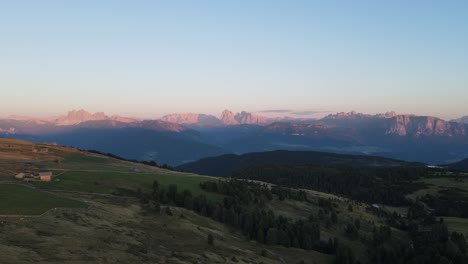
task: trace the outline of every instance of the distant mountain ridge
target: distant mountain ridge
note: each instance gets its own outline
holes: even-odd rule
[[[115,115],[110,117],[101,112],[94,113],[90,113],[82,109],[80,110],[73,110],[68,112],[67,115],[63,115],[58,117],[51,122],[59,126],[65,126],[74,125],[89,121],[94,121],[107,120],[116,121],[124,123],[130,123],[139,121],[140,119],[123,117]]]
[[[409,136],[413,137],[426,136],[447,136],[451,137],[456,136],[467,136],[467,126],[453,121],[446,121],[437,117],[425,116],[419,116],[408,114],[399,115],[394,112],[390,112],[383,114],[371,115],[352,112],[348,113],[340,113],[332,115],[329,115],[317,121],[319,123],[337,126],[342,126],[371,125],[375,128],[380,128],[387,135]]]
[[[452,169],[468,171],[468,158],[467,158],[457,162],[444,165],[442,166]]]
[[[468,124],[468,116],[463,116],[463,117],[456,119],[452,120],[453,122],[457,122],[461,123]]]
[[[72,130],[76,128],[89,128],[96,129],[115,128],[134,127],[157,131],[176,132],[180,132],[189,130],[188,128],[176,123],[167,122],[162,120],[142,120],[135,118],[130,118],[118,116],[108,116],[101,112],[92,114],[83,110],[76,111],[70,111],[67,115],[63,115],[58,117],[46,119],[38,119],[23,117],[20,119],[0,119],[0,132],[11,134],[42,134],[55,133]]]
[[[377,155],[394,158],[437,164],[443,164],[468,157],[468,124],[440,119],[435,117],[406,114],[402,115],[391,112],[373,115],[354,112],[330,114],[319,120],[291,119],[276,120],[244,111],[236,113],[225,109],[219,118],[211,115],[189,113],[168,115],[158,119],[142,119],[118,116],[109,116],[101,112],[91,114],[83,109],[52,118],[31,118],[19,116],[0,119],[0,135],[33,140],[52,140],[51,135],[66,139],[60,143],[65,145],[78,144],[86,145],[84,141],[59,136],[77,131],[76,137],[87,135],[83,130],[106,130],[133,131],[125,140],[131,142],[138,142],[134,130],[151,131],[154,137],[184,140],[192,147],[190,153],[196,153],[196,148],[207,155],[211,153],[246,153],[279,150],[323,151],[340,153]],[[146,154],[150,151],[159,153],[157,157],[164,157],[165,153],[172,153],[170,159],[164,159],[166,163],[173,165],[193,158],[181,154],[181,159],[170,150],[170,145],[158,140],[150,150],[134,143],[134,149],[130,149],[131,144],[124,149],[133,156],[125,156],[123,150],[118,153],[122,157],[153,157]],[[214,152],[204,151],[208,148],[215,150]],[[146,149],[139,152],[136,148]],[[203,156],[193,155],[194,158]]]
[[[423,136],[447,136],[451,137],[456,136],[466,136],[466,126],[455,122],[448,122],[441,119],[435,117],[421,116],[402,115],[398,115],[391,119],[392,123],[391,127],[386,131],[386,134],[396,134],[402,136],[416,136],[414,137]]]
[[[4,119],[0,119],[0,131],[9,131],[13,133],[18,130],[13,124],[25,124],[41,126],[73,126],[92,121],[111,121],[128,124],[129,127],[145,127],[145,125],[130,125],[133,123],[159,123],[159,127],[167,126],[170,131],[183,131],[184,128],[173,125],[168,125],[167,123],[192,126],[214,126],[259,125],[265,126],[283,124],[290,124],[289,126],[298,133],[302,133],[300,127],[306,130],[311,127],[310,124],[315,124],[330,127],[353,127],[361,125],[374,126],[371,128],[381,128],[381,132],[387,135],[410,136],[416,137],[421,136],[466,136],[468,129],[463,123],[468,121],[468,116],[456,120],[448,121],[435,117],[427,116],[419,116],[406,114],[400,115],[394,112],[372,115],[354,112],[330,114],[321,119],[315,120],[288,120],[278,121],[257,114],[244,111],[235,114],[229,110],[224,110],[219,118],[211,115],[190,113],[176,114],[167,115],[157,120],[144,120],[137,118],[119,116],[117,115],[109,116],[102,112],[91,113],[82,109],[69,111],[66,115],[61,115],[57,117],[41,119],[22,116],[12,116]],[[108,127],[113,122],[99,122],[102,124],[109,124],[104,127]],[[4,126],[7,120],[12,127]],[[314,125],[314,129],[319,127]],[[118,127],[117,123],[113,125]],[[93,125],[97,126],[98,122]]]
[[[178,164],[212,155],[229,153],[224,149],[201,142],[201,136],[198,132],[176,123],[167,122],[162,120],[142,120],[117,116],[108,116],[101,112],[93,114],[83,110],[67,112],[68,114],[53,118],[45,119],[29,119],[25,117],[5,119],[0,119],[0,133],[4,136],[28,140],[54,142],[64,145],[68,145],[84,149],[93,149],[101,151],[110,152],[128,159],[149,160],[155,160],[159,163]]]
[[[218,126],[222,125],[222,124],[221,120],[215,117],[215,116],[203,114],[189,113],[185,113],[181,114],[172,114],[164,116],[160,119],[160,120],[168,122],[175,123],[183,125],[187,125],[208,126]]]
[[[248,112],[244,111],[235,114],[231,111],[226,109],[221,114],[219,118],[212,115],[200,114],[193,113],[173,114],[167,115],[161,118],[161,120],[180,124],[184,125],[199,126],[211,126],[216,127],[221,126],[244,125],[242,124],[257,125],[263,125],[273,122],[269,118],[253,113]]]

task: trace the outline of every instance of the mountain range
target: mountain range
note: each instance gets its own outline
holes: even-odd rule
[[[0,134],[4,136],[39,141],[45,141],[108,152],[130,159],[149,160],[176,165],[211,156],[233,153],[239,154],[253,152],[280,150],[323,151],[339,153],[373,155],[434,164],[452,163],[468,157],[468,124],[463,123],[464,117],[453,122],[430,116],[401,115],[394,112],[372,115],[353,112],[331,114],[320,119],[308,120],[286,118],[282,119],[274,119],[243,111],[237,114],[225,109],[218,118],[212,115],[191,113],[167,115],[159,119],[145,119],[117,116],[109,116],[101,112],[92,113],[82,110],[69,112],[64,115],[42,119],[16,116],[0,119]]]
[[[212,115],[201,114],[191,113],[177,114],[173,114],[167,115],[161,118],[163,121],[181,124],[191,126],[213,126],[211,127],[228,126],[247,124],[264,125],[273,122],[273,120],[254,113],[251,113],[244,111],[235,114],[229,110],[224,110],[219,118]]]

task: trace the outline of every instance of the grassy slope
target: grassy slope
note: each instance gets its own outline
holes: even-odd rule
[[[468,191],[468,179],[466,178],[460,181],[454,180],[453,178],[443,177],[440,177],[436,178],[430,178],[422,180],[422,182],[436,186],[450,188],[459,188]]]
[[[468,219],[455,217],[443,217],[444,219],[444,221],[447,225],[449,229],[449,231],[454,231],[459,232],[468,236]]]
[[[218,200],[222,196],[212,193],[206,192],[199,187],[199,182],[216,179],[211,178],[188,176],[178,176],[143,173],[95,171],[67,171],[58,177],[60,181],[49,183],[38,182],[34,185],[44,189],[51,189],[97,193],[103,193],[110,194],[115,191],[118,187],[136,190],[137,188],[146,189],[150,189],[155,179],[160,185],[167,186],[170,184],[176,184],[179,190],[190,190],[193,195],[205,194],[210,199],[214,199]]]
[[[172,208],[173,216],[163,214],[143,214],[138,205],[132,200],[117,200],[83,195],[79,197],[92,204],[89,209],[72,211],[68,210],[51,211],[42,217],[16,223],[7,223],[1,227],[0,238],[0,252],[2,256],[2,263],[147,263],[255,263],[273,264],[294,263],[304,260],[308,263],[331,263],[332,257],[312,251],[262,245],[252,241],[246,241],[242,235],[217,222],[181,208]],[[207,234],[212,234],[215,238],[214,246],[208,246],[207,241]],[[265,250],[264,256],[260,253]]]
[[[199,183],[203,181],[216,180],[213,178],[169,171],[149,166],[122,161],[100,155],[79,151],[75,149],[48,145],[49,153],[35,153],[31,151],[33,146],[39,149],[39,145],[26,141],[6,139],[0,139],[0,176],[0,180],[7,181],[12,181],[15,174],[22,171],[37,172],[46,170],[51,171],[56,175],[58,180],[50,183],[42,182],[33,182],[36,187],[47,190],[61,190],[110,194],[118,188],[141,189],[150,189],[155,179],[162,185],[177,184],[180,190],[189,190],[195,195],[205,194],[207,198],[216,200],[221,199],[220,195],[206,192],[199,187]],[[34,214],[38,211],[34,202],[29,202],[26,197],[21,211],[26,214]],[[139,172],[133,172],[132,168],[137,168]],[[30,210],[27,210],[28,205]]]
[[[82,208],[86,206],[84,203],[74,200],[64,198],[48,193],[42,192],[22,186],[0,184],[0,215],[34,215],[41,214],[52,208],[59,208],[63,207],[72,208]]]

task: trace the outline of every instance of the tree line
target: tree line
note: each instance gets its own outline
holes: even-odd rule
[[[424,167],[371,168],[342,167],[309,165],[285,164],[266,164],[268,165],[247,166],[233,171],[227,174],[227,176],[240,179],[252,179],[295,188],[300,188],[309,189],[346,196],[356,200],[371,203],[378,203],[397,206],[408,205],[410,202],[405,196],[410,193],[421,188],[423,184],[414,182],[421,177],[428,175],[429,170]]]

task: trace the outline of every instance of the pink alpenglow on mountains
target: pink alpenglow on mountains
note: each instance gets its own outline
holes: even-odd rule
[[[218,126],[222,125],[221,121],[217,118],[215,116],[203,114],[189,113],[184,113],[180,114],[173,114],[167,115],[161,118],[160,120],[168,122],[180,124],[185,125],[209,126]]]
[[[233,112],[232,112],[228,110],[224,110],[221,116],[221,120],[225,125],[229,125],[250,124],[266,124],[271,122],[268,118],[252,113],[247,112],[243,111],[234,115]]]
[[[221,115],[221,120],[224,125],[237,125],[240,123],[235,119],[235,115],[232,112],[228,110],[224,110]]]
[[[167,115],[161,118],[163,121],[185,125],[202,126],[227,126],[245,124],[249,124],[262,125],[271,123],[273,121],[266,117],[244,111],[240,113],[235,114],[229,110],[224,110],[219,118],[211,115],[193,113],[173,114]]]
[[[423,136],[446,136],[450,137],[457,136],[462,136],[466,135],[465,127],[463,124],[454,122],[448,122],[444,120],[434,117],[422,116],[402,115],[398,115],[391,119],[392,123],[389,129],[387,129],[386,134],[395,134],[401,136],[406,136],[408,135],[416,137]]]
[[[467,126],[459,120],[446,121],[439,118],[427,116],[419,116],[407,114],[401,115],[391,112],[373,115],[354,112],[331,114],[321,119],[315,120],[275,120],[257,114],[244,111],[235,114],[229,110],[224,110],[219,118],[212,115],[191,113],[173,114],[167,115],[158,120],[145,120],[129,117],[124,117],[116,115],[108,116],[102,112],[92,113],[82,110],[73,110],[64,115],[44,119],[21,116],[11,116],[5,119],[0,119],[0,133],[10,134],[33,133],[50,133],[55,130],[59,131],[68,127],[93,128],[141,128],[156,131],[182,132],[191,128],[204,127],[226,127],[240,125],[263,125],[278,124],[275,129],[287,127],[296,135],[307,135],[312,131],[315,135],[321,131],[326,134],[325,130],[336,132],[337,128],[345,129],[350,133],[358,128],[372,129],[377,134],[390,136],[411,137],[433,136],[442,137],[466,137],[468,130]],[[295,122],[304,124],[295,126]]]
[[[114,115],[115,116],[110,117],[106,115],[102,112],[98,112],[93,114],[82,109],[77,111],[75,110],[69,111],[67,115],[57,117],[54,121],[55,125],[61,126],[65,126],[74,125],[89,121],[109,120],[116,121],[124,123],[131,123],[139,120],[135,118],[130,118],[118,116]]]
[[[64,126],[73,125],[88,121],[101,120],[105,120],[109,118],[102,112],[100,112],[92,114],[84,110],[79,110],[77,111],[73,110],[68,112],[68,114],[64,116],[60,116],[55,120],[55,124]]]
[[[255,124],[260,125],[269,123],[270,121],[268,118],[258,115],[254,113],[250,113],[243,111],[242,112],[235,115],[235,120],[240,124]]]

